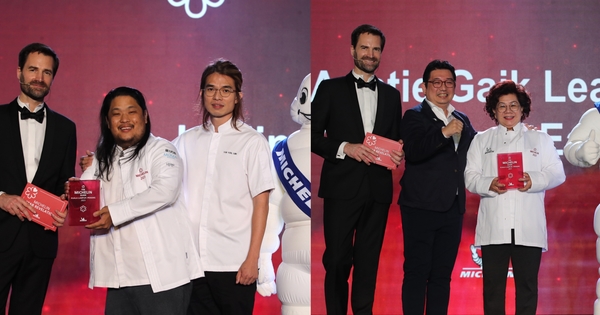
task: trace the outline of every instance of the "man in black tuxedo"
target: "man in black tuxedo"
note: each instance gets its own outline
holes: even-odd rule
[[[17,99],[6,105],[0,105],[0,147],[2,151],[0,157],[0,312],[5,311],[9,292],[12,286],[9,314],[24,315],[41,314],[53,262],[57,254],[58,240],[57,232],[46,230],[31,220],[34,209],[20,197],[25,185],[29,182],[56,195],[62,195],[66,181],[75,174],[76,144],[76,131],[75,124],[65,117],[49,109],[43,100],[49,91],[60,62],[54,51],[46,45],[35,43],[24,47],[20,52],[17,73],[21,88],[21,92]],[[67,211],[53,215],[55,226],[63,226]]]
[[[351,51],[354,61],[354,69],[346,76],[323,81],[319,86],[312,104],[313,113],[311,146],[313,152],[324,158],[318,197],[324,198],[324,236],[326,248],[323,257],[325,272],[325,293],[327,314],[346,314],[348,301],[348,279],[354,265],[352,287],[351,302],[353,314],[372,314],[378,265],[392,194],[392,174],[390,169],[374,164],[376,153],[362,144],[366,133],[370,132],[396,141],[400,139],[400,125],[402,114],[400,94],[396,89],[378,80],[374,73],[378,66],[385,43],[385,37],[379,29],[370,25],[361,25],[353,31],[351,38]],[[403,152],[392,152],[392,158],[395,164],[401,163]]]
[[[446,314],[450,295],[450,279],[456,258],[461,237],[462,223],[465,210],[465,190],[464,173],[467,151],[472,140],[476,133],[466,115],[455,110],[451,104],[456,86],[456,76],[454,67],[446,61],[434,60],[428,64],[423,75],[422,89],[427,98],[419,105],[406,111],[401,128],[406,162],[403,176],[400,183],[402,187],[399,202],[401,209],[404,243],[404,276],[402,292],[403,314],[424,314],[425,303],[427,315],[438,314]]]

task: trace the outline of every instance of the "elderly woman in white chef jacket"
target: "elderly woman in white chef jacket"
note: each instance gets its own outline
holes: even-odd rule
[[[507,79],[494,85],[486,98],[485,110],[498,125],[476,135],[468,152],[465,173],[466,189],[481,196],[476,229],[475,245],[482,248],[483,271],[484,314],[505,314],[505,293],[509,261],[512,262],[516,291],[516,314],[536,314],[538,291],[538,275],[542,252],[548,248],[544,199],[545,191],[556,187],[565,181],[565,175],[562,163],[549,135],[541,131],[528,129],[522,122],[529,115],[531,108],[531,99],[523,86]],[[508,187],[499,180],[498,153],[522,153],[522,177],[512,181],[517,188]],[[518,158],[512,162],[519,164]],[[500,164],[505,165],[505,161],[501,160]]]

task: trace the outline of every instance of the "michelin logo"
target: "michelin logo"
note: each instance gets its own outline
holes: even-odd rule
[[[476,248],[472,243],[470,246],[471,255],[473,262],[479,267],[463,267],[460,274],[460,278],[483,278],[482,270],[483,260]],[[512,267],[509,267],[507,274],[507,278],[514,278]]]
[[[202,9],[198,12],[191,11],[190,4],[191,0],[168,0],[169,4],[176,7],[184,6],[186,13],[189,17],[194,19],[198,19],[203,17],[207,11],[207,6],[211,7],[216,8],[220,6],[224,3],[224,0],[210,1],[212,0],[202,0],[201,5]],[[200,6],[196,2],[195,7]]]

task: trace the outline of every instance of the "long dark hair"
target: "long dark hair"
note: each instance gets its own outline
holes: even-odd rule
[[[139,90],[130,87],[122,86],[111,90],[104,98],[99,117],[100,123],[101,134],[96,147],[96,157],[99,162],[99,176],[108,182],[112,168],[112,164],[114,160],[114,155],[116,148],[116,144],[115,139],[108,125],[108,115],[112,101],[119,96],[129,96],[133,98],[142,109],[147,117],[147,122],[145,128],[145,132],[140,142],[138,142],[134,152],[128,160],[131,160],[137,157],[142,149],[148,141],[151,131],[151,125],[144,96]]]
[[[227,76],[233,79],[235,86],[234,96],[238,102],[234,105],[234,109],[232,113],[231,126],[237,130],[238,130],[237,123],[238,120],[244,121],[242,101],[240,94],[242,91],[243,78],[240,69],[230,61],[222,59],[218,59],[207,66],[203,72],[201,77],[200,90],[204,90],[207,79],[211,74],[216,73]],[[210,119],[210,113],[206,110],[203,96],[201,96],[200,107],[200,112],[202,116],[202,121],[204,129],[208,130],[208,123]]]

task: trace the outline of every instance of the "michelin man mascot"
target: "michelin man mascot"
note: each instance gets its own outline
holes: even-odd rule
[[[310,166],[311,153],[310,149],[311,107],[311,74],[305,77],[291,106],[291,115],[293,120],[302,125],[300,129],[291,134],[288,138],[277,143],[272,152],[274,171],[279,183],[271,193],[270,197],[268,222],[261,249],[261,256],[259,260],[259,274],[257,290],[262,296],[269,296],[273,293],[277,293],[282,305],[282,315],[310,315],[310,295],[311,207]],[[282,238],[282,262],[279,266],[277,273],[277,284],[274,283],[274,270],[271,259],[271,254],[276,251],[279,245],[279,234],[284,221],[285,227]]]
[[[573,129],[568,136],[568,141],[564,148],[564,154],[567,160],[573,165],[581,167],[590,167],[596,165],[600,157],[600,102],[596,102],[593,107],[583,114],[578,124]],[[600,205],[595,209],[594,220],[594,229],[598,237],[596,244],[597,259],[600,263]],[[600,315],[600,277],[597,282],[596,289],[597,298],[594,304],[594,315]]]

